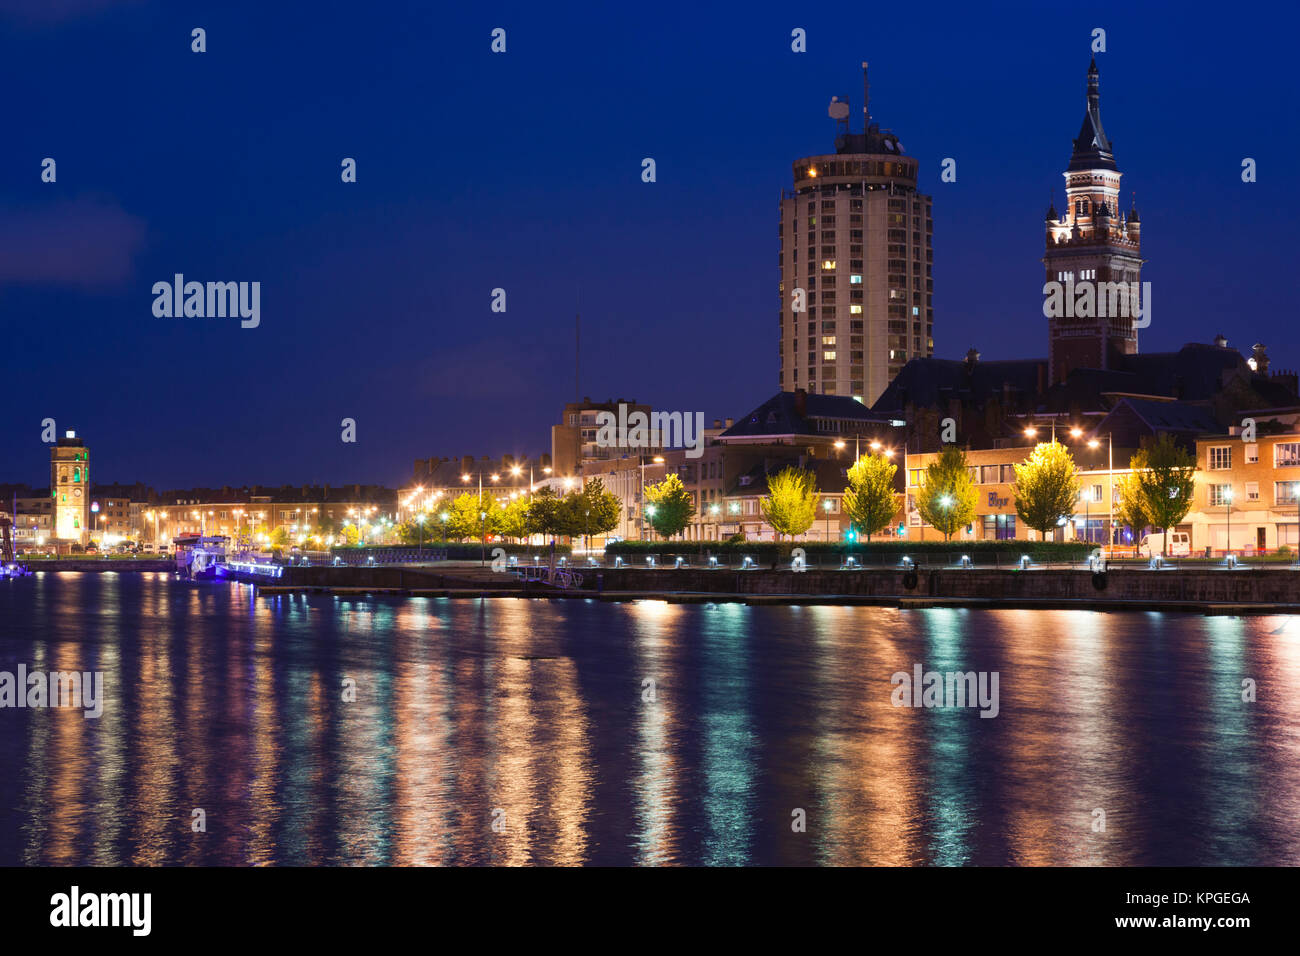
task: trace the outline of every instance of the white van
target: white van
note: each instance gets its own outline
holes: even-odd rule
[[[1189,532],[1171,532],[1169,539],[1167,557],[1185,557],[1190,556],[1191,550]],[[1146,558],[1165,554],[1165,533],[1154,533],[1145,536],[1141,539],[1140,552]]]

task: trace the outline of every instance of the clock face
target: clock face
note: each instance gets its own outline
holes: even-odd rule
[[[79,487],[78,489],[74,489],[74,496],[79,498],[82,494],[82,491]]]

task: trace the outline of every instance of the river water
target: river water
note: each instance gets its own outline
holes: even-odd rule
[[[785,607],[501,599],[259,597],[248,584],[185,584],[162,573],[48,573],[0,584],[0,672],[102,672],[102,715],[88,719],[83,708],[0,708],[0,864],[881,864],[885,865],[1300,864],[1300,618],[1063,611]],[[997,674],[996,717],[971,706],[898,707],[892,676],[927,671]]]

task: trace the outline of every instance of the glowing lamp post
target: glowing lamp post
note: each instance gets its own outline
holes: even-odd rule
[[[1231,541],[1231,505],[1233,498],[1233,491],[1231,485],[1224,488],[1223,497],[1227,519],[1227,535],[1226,548],[1228,556],[1232,556]]]
[[[939,503],[945,514],[945,527],[944,531],[945,537],[945,541],[949,541],[950,533],[947,526],[948,514],[953,503],[952,495],[944,494],[939,498]]]

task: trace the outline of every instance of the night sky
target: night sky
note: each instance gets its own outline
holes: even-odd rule
[[[935,196],[935,355],[956,359],[974,344],[987,359],[1044,356],[1043,216],[1082,120],[1091,29],[1107,29],[1107,52],[1100,55],[1102,117],[1129,192],[1136,190],[1154,309],[1141,349],[1167,350],[1223,332],[1237,348],[1266,342],[1275,368],[1300,366],[1296,329],[1295,8],[1107,4],[1002,6],[963,3],[790,5],[326,3],[0,0],[0,78],[4,117],[0,164],[0,320],[4,401],[0,419],[0,481],[49,481],[40,421],[50,416],[88,441],[97,479],[175,486],[406,481],[415,456],[549,452],[549,428],[574,393],[574,310],[583,313],[582,393],[721,417],[741,415],[777,390],[778,200],[796,157],[834,150],[829,97],[847,96],[860,117],[861,60],[871,61],[871,114],[921,160],[922,189]],[[196,281],[261,281],[261,326],[243,330],[236,319],[155,318],[151,286],[179,272]],[[358,183],[340,182],[342,158],[358,160]],[[957,159],[957,183],[938,181],[943,157]],[[357,420],[357,444],[340,441],[341,418]],[[206,28],[208,52],[192,54],[190,30]],[[1259,182],[1241,182],[1242,158],[1257,159]],[[807,29],[808,53],[790,51],[793,28]],[[40,182],[42,158],[57,160],[57,183]],[[507,53],[489,51],[494,27],[507,29]],[[507,313],[489,310],[494,287],[507,289]],[[642,158],[656,159],[658,182],[641,182]]]

